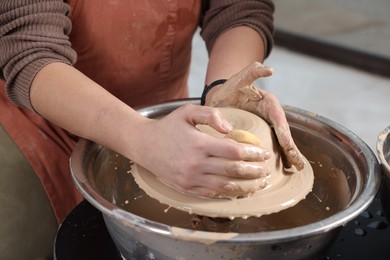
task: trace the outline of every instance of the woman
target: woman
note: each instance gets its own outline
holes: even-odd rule
[[[3,80],[0,94],[1,150],[0,162],[4,165],[0,178],[3,188],[0,192],[3,201],[0,258],[30,258],[50,255],[57,226],[67,214],[82,198],[75,188],[69,174],[68,159],[79,136],[110,148],[142,165],[179,190],[207,196],[224,189],[231,178],[237,177],[244,168],[247,178],[256,178],[265,171],[264,163],[268,157],[268,151],[251,146],[213,138],[197,131],[194,126],[198,123],[208,124],[220,132],[226,133],[232,128],[211,106],[183,106],[160,120],[146,119],[133,109],[167,100],[187,97],[187,81],[193,35],[199,25],[209,52],[209,61],[205,83],[212,86],[203,97],[206,105],[219,106],[236,106],[258,114],[275,126],[279,142],[291,163],[300,166],[300,154],[292,140],[283,111],[275,97],[257,88],[258,98],[245,103],[241,97],[246,95],[241,90],[259,77],[272,75],[272,70],[260,64],[271,50],[273,28],[272,23],[273,5],[270,0],[248,1],[119,1],[74,0],[65,2],[58,0],[0,0],[0,62]],[[21,238],[25,246],[19,251]]]

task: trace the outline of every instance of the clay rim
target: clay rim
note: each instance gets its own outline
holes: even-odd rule
[[[136,164],[133,165],[132,173],[136,182],[143,191],[148,195],[163,204],[167,205],[167,208],[172,207],[182,211],[186,211],[190,214],[194,214],[211,217],[220,217],[235,218],[240,217],[245,218],[253,216],[258,217],[278,212],[296,205],[311,192],[314,181],[314,177],[312,173],[305,175],[300,172],[291,174],[289,181],[293,183],[302,182],[298,179],[304,178],[307,185],[303,187],[296,185],[291,185],[292,191],[294,195],[283,201],[275,201],[272,203],[266,203],[273,197],[277,197],[279,193],[283,193],[283,189],[273,190],[270,192],[263,192],[268,190],[266,189],[254,195],[248,197],[236,199],[227,199],[209,198],[191,195],[183,193],[159,181],[151,172]],[[262,205],[257,208],[253,208],[253,204]]]

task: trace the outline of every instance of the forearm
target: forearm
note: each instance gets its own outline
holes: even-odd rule
[[[227,79],[234,74],[241,70],[249,64],[255,61],[263,62],[265,56],[263,40],[257,32],[251,28],[246,26],[239,26],[228,30],[221,34],[216,40],[209,55],[209,62],[206,77],[206,85],[218,79]]]
[[[209,84],[218,79],[228,79],[233,75],[240,71],[249,64],[255,61],[263,62],[265,56],[263,40],[257,32],[250,27],[240,26],[231,29],[221,34],[216,40],[211,50],[209,57],[209,62],[206,77],[206,84]],[[209,97],[220,88],[220,86],[216,86],[209,91],[206,97],[206,104],[209,104]]]
[[[124,144],[132,143],[130,139],[135,139],[140,128],[140,123],[146,120],[135,111],[88,78],[71,66],[61,63],[53,63],[46,66],[39,71],[32,82],[30,96],[32,104],[35,110],[41,115],[57,125],[81,137],[86,138],[110,148],[129,157],[132,157],[132,151]]]

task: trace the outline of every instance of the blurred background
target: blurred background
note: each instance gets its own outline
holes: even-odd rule
[[[272,77],[257,80],[256,85],[276,95],[282,104],[297,107],[318,114],[344,126],[365,141],[370,148],[376,153],[375,147],[378,135],[385,128],[390,125],[390,0],[274,0],[276,9],[274,18],[276,27],[275,40],[275,46],[270,55],[265,61],[266,65],[274,67],[275,72]],[[193,57],[189,81],[191,97],[200,97],[204,85],[204,80],[207,63],[207,53],[202,40],[198,33],[193,42]]]

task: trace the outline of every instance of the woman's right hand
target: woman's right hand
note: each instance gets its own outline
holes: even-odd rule
[[[183,192],[212,197],[219,193],[238,188],[234,184],[234,178],[254,178],[265,177],[269,170],[266,165],[266,160],[270,157],[270,153],[262,148],[240,143],[224,138],[217,138],[202,132],[196,128],[196,124],[205,124],[224,134],[228,133],[232,127],[221,115],[217,109],[210,107],[197,106],[189,104],[177,109],[161,119],[146,119],[141,128],[143,134],[136,146],[141,147],[133,160],[156,175],[162,181]]]

